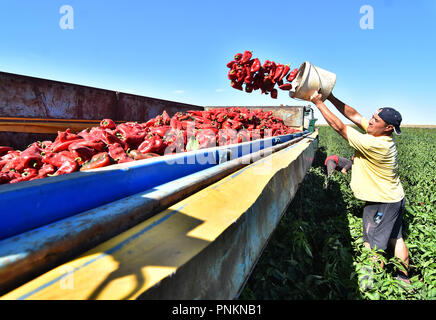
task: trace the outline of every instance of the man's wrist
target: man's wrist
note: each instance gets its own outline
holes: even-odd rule
[[[321,101],[316,101],[315,104],[316,107],[318,108],[322,107],[324,103],[320,100]]]

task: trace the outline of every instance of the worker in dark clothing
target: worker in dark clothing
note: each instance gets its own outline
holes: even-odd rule
[[[341,171],[342,173],[347,174],[348,170],[350,170],[352,166],[352,160],[346,159],[348,158],[341,157],[337,155],[332,155],[328,157],[327,157],[325,161],[325,164],[327,168],[327,175],[330,176],[333,172],[335,170]]]

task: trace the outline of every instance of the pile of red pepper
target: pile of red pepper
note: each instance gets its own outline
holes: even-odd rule
[[[285,65],[268,60],[266,60],[262,66],[260,59],[256,58],[252,59],[252,52],[247,50],[243,54],[238,53],[234,56],[234,60],[230,61],[227,66],[230,70],[228,73],[228,77],[231,81],[231,86],[236,89],[243,91],[243,85],[245,85],[245,92],[251,93],[254,90],[261,90],[261,93],[269,94],[270,92],[272,98],[277,99],[278,91],[275,87],[276,83],[281,90],[288,90],[292,89],[291,83],[295,78],[298,72],[297,68],[291,71],[289,64]]]
[[[0,184],[11,183],[32,180],[102,167],[117,163],[121,163],[174,153],[237,143],[259,139],[269,136],[274,136],[292,133],[296,131],[284,124],[282,119],[272,115],[272,111],[253,110],[246,108],[218,108],[202,111],[178,112],[171,118],[166,111],[145,123],[125,122],[117,125],[112,119],[103,119],[99,126],[73,133],[68,129],[59,133],[54,141],[39,141],[31,144],[23,152],[9,147],[0,146]]]

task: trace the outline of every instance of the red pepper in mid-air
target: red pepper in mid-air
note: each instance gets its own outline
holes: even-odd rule
[[[229,62],[228,61],[227,66],[228,68],[232,69],[234,64],[237,62],[233,60]]]
[[[298,72],[298,69],[295,69],[291,71],[287,78],[288,81],[291,82],[294,80]]]
[[[236,70],[232,70],[234,69],[230,70],[228,74],[228,78],[231,80],[233,80],[237,79],[237,74]]]
[[[286,83],[281,85],[278,87],[282,90],[291,90],[292,88],[292,84],[290,83]]]
[[[275,81],[278,81],[282,74],[285,66],[281,64],[278,64],[274,74],[273,80]]]
[[[237,61],[241,60],[242,56],[242,53],[238,53],[234,55],[234,60]]]
[[[257,58],[255,58],[253,64],[251,65],[250,72],[253,73],[258,72],[260,70],[261,64],[260,60]]]
[[[235,89],[249,93],[260,89],[262,94],[271,94],[271,98],[276,99],[278,94],[275,88],[276,84],[281,90],[289,90],[293,87],[288,84],[284,81],[292,82],[298,73],[298,69],[294,69],[290,74],[290,65],[277,63],[271,60],[266,60],[263,65],[258,58],[252,59],[252,51],[245,50],[243,54],[237,53],[232,61],[226,65],[231,69],[228,74],[228,77],[231,81],[231,86]]]
[[[247,50],[243,52],[243,54],[240,61],[241,64],[245,64],[246,63],[250,61],[248,60],[250,60],[252,56],[252,52],[251,52]]]
[[[286,77],[287,73],[288,74],[290,70],[290,65],[285,65],[281,74],[279,78],[279,81],[282,81],[283,78]]]
[[[242,83],[243,82],[240,82],[232,81],[231,84],[232,87],[239,90],[243,90]]]
[[[275,89],[272,89],[271,94],[271,98],[276,99],[277,99],[278,93],[277,89],[273,88]]]

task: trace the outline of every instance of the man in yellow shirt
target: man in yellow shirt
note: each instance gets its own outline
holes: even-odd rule
[[[402,237],[402,219],[405,202],[405,195],[398,174],[397,149],[392,137],[393,132],[401,134],[400,126],[402,119],[399,112],[391,108],[382,108],[376,111],[369,121],[351,107],[345,104],[331,94],[327,99],[346,117],[366,133],[361,133],[350,126],[345,126],[326,106],[322,101],[321,94],[313,96],[311,101],[315,104],[329,125],[343,137],[347,140],[350,146],[355,149],[350,186],[356,198],[366,201],[363,213],[363,235],[364,245],[368,248],[386,250],[389,242],[393,245],[395,256],[401,259],[407,269],[409,262],[409,256],[407,247]],[[401,274],[398,277],[408,283],[407,273]]]

